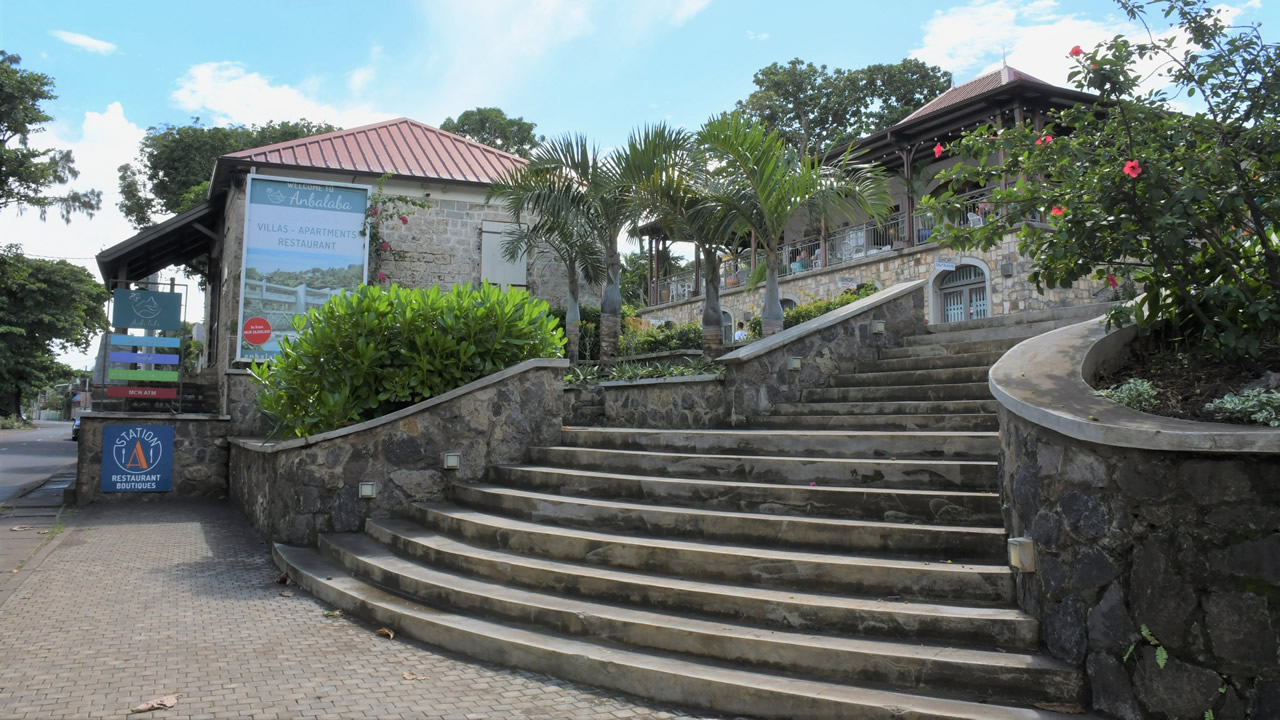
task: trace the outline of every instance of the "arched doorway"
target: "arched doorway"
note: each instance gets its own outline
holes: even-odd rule
[[[947,323],[989,317],[988,285],[985,271],[981,266],[974,264],[964,264],[939,276],[936,296],[940,310],[940,321]]]

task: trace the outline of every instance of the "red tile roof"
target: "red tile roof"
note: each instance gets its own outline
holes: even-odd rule
[[[380,175],[387,173],[412,178],[489,184],[510,170],[526,163],[522,158],[407,118],[397,119],[241,151],[222,156],[227,159],[301,168],[339,170]]]
[[[958,86],[952,88],[914,112],[898,124],[902,125],[991,91],[1018,80],[1023,80],[1048,85],[1042,81],[1021,71],[1007,66]]]

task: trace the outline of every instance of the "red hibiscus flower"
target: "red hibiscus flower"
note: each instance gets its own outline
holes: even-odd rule
[[[1035,144],[1038,145],[1047,144],[1053,141],[1052,136],[1047,135],[1038,139]]]
[[[1143,170],[1137,160],[1131,160],[1126,162],[1124,167],[1123,172],[1133,178],[1137,178]]]
[[[1081,46],[1077,45],[1072,47],[1068,54],[1072,57],[1078,57],[1084,54]]]
[[[407,225],[409,221],[408,217],[402,214],[399,218],[402,223],[402,225]]]
[[[1058,206],[1054,206],[1051,210],[1051,215],[1056,216],[1060,216],[1064,214],[1064,209]]]
[[[1118,283],[1115,275],[1110,273],[1107,277],[1107,281],[1109,286],[1114,289],[1118,286]]]
[[[940,157],[944,152],[944,147],[939,143],[935,145],[934,149],[935,158]]]

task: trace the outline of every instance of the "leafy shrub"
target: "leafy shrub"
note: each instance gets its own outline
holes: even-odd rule
[[[820,300],[796,306],[783,312],[783,328],[786,329],[815,318],[868,296],[877,291],[873,284],[864,284],[855,289],[847,289],[837,296],[826,300]],[[762,325],[760,315],[755,315],[748,322],[748,332],[751,339],[760,339],[762,331]]]
[[[1268,425],[1272,427],[1280,427],[1280,392],[1260,389],[1244,390],[1239,394],[1230,394],[1206,404],[1205,410],[1211,412],[1220,420],[1237,423]]]
[[[717,374],[722,373],[725,367],[703,358],[693,358],[687,363],[662,363],[620,362],[611,371],[595,366],[578,366],[571,369],[570,374],[565,377],[565,382],[572,384],[594,384],[603,381],[625,381],[656,378]]]
[[[579,307],[579,347],[578,358],[579,362],[599,361],[600,343],[600,336],[599,332],[601,311],[599,307],[583,305]],[[629,321],[635,318],[637,311],[635,307],[627,304],[623,304],[621,314],[621,326],[625,329]],[[557,320],[558,327],[565,328],[566,309],[562,307],[555,307],[550,310],[550,314]]]
[[[36,426],[33,423],[16,415],[0,417],[0,430],[28,429]]]
[[[252,374],[263,387],[259,397],[260,407],[274,427],[273,435],[290,434],[305,436],[365,421],[448,391],[527,359],[560,355],[565,340],[546,304],[518,288],[505,292],[487,283],[478,288],[459,284],[445,294],[438,287],[415,289],[362,285],[352,294],[343,293],[295,320],[296,339],[281,339],[280,353],[272,362],[252,365]]]
[[[620,355],[625,356],[680,350],[701,350],[703,337],[701,325],[696,323],[674,326],[652,327],[635,327],[629,322],[624,327],[620,345]]]
[[[1131,378],[1122,383],[1097,392],[1098,394],[1132,409],[1144,412],[1154,409],[1158,404],[1158,390],[1150,381],[1139,378]]]

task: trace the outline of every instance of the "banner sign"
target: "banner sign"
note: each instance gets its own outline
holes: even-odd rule
[[[175,365],[179,364],[180,356],[176,354],[139,353],[128,352],[109,352],[109,361],[115,363],[130,363],[164,365]]]
[[[365,215],[371,196],[370,186],[249,175],[247,179],[243,261],[241,271],[241,303],[237,329],[237,360],[263,360],[278,355],[280,338],[297,335],[292,326],[293,318],[323,304],[344,290],[352,291],[367,280],[367,235],[365,231]]]
[[[168,387],[143,387],[108,385],[106,389],[107,398],[133,398],[167,400],[178,399],[178,388]]]
[[[135,347],[181,348],[181,338],[137,336],[112,334],[110,337],[110,342],[112,346]]]
[[[126,328],[156,330],[181,330],[181,293],[175,293],[136,290],[116,289],[113,295],[113,304],[112,325],[117,328]]]
[[[172,489],[174,431],[172,426],[148,425],[106,425],[103,429],[102,456],[100,487],[103,492],[166,492]]]
[[[108,380],[135,380],[177,382],[180,374],[175,370],[138,370],[113,368],[108,370]]]

